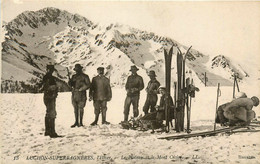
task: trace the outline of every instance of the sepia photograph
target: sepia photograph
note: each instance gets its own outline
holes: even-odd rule
[[[260,164],[260,108],[259,104],[260,90],[260,1],[140,1],[37,0],[1,0],[1,86],[0,101],[1,105],[0,126],[0,164],[76,164],[80,163],[101,164],[166,164],[171,163],[192,164],[217,163],[232,164]]]

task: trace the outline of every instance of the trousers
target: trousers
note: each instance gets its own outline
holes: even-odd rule
[[[45,117],[50,118],[56,118],[57,113],[56,110],[56,98],[44,98],[44,103],[46,107],[46,113]]]
[[[138,106],[139,104],[139,95],[134,95],[136,96],[127,96],[125,100],[124,107],[124,115],[128,115],[127,116],[129,115],[130,107],[131,103],[133,106],[133,113],[134,117],[137,117],[139,114]]]

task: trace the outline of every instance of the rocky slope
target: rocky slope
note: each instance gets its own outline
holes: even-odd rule
[[[2,29],[4,34],[4,39],[2,43],[2,75],[1,80],[4,82],[8,81],[15,82],[23,82],[29,85],[34,85],[39,82],[45,71],[46,64],[54,64],[58,71],[55,76],[63,81],[67,81],[67,73],[65,67],[68,67],[72,74],[75,63],[79,63],[83,65],[85,73],[89,74],[91,78],[96,74],[96,68],[102,66],[106,68],[106,74],[110,79],[112,86],[123,86],[129,73],[129,69],[131,65],[136,65],[140,69],[139,74],[143,76],[146,84],[148,81],[147,72],[152,69],[156,72],[159,81],[164,85],[164,66],[163,49],[169,50],[171,46],[174,46],[174,52],[172,68],[172,82],[176,80],[176,61],[177,45],[184,54],[188,47],[185,46],[170,38],[157,35],[151,32],[144,31],[127,26],[118,24],[112,24],[105,26],[99,25],[79,15],[54,8],[45,8],[36,12],[30,11],[23,12],[10,22],[3,24]],[[227,61],[225,57],[216,57],[211,60],[211,57],[204,55],[196,50],[192,49],[188,55],[186,63],[187,76],[192,76],[196,84],[199,85],[204,83],[205,71],[208,77],[207,85],[216,85],[218,81],[223,85],[232,85],[232,75],[237,72],[241,81],[249,75],[236,65],[232,65],[230,60]]]

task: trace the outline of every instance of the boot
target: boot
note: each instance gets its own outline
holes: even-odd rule
[[[50,134],[50,119],[47,117],[45,117],[45,131],[44,136],[49,136]]]
[[[90,125],[93,126],[97,125],[98,120],[99,116],[99,114],[96,114],[95,117],[94,123],[93,121]]]
[[[83,117],[84,111],[80,111],[80,122],[79,127],[81,126],[85,126],[83,124]]]
[[[58,135],[55,130],[55,118],[51,118],[50,121],[50,136],[51,138],[55,138],[62,137]]]
[[[75,116],[75,122],[72,126],[71,124],[71,128],[73,128],[77,126],[79,126],[78,119],[78,111],[76,111]]]
[[[106,119],[106,112],[102,112],[102,124],[104,124],[109,125],[110,123],[111,122],[107,122]]]
[[[128,115],[124,115],[124,122],[127,122],[128,120]]]

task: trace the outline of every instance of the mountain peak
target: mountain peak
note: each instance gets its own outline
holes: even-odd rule
[[[7,24],[7,30],[12,31],[17,35],[21,36],[22,34],[20,27],[29,26],[30,28],[35,29],[39,27],[40,26],[45,26],[51,23],[58,25],[62,23],[73,25],[77,24],[89,27],[90,27],[94,24],[91,21],[77,14],[72,14],[64,10],[62,10],[53,7],[49,7],[36,11],[26,11],[18,15],[17,17]]]

